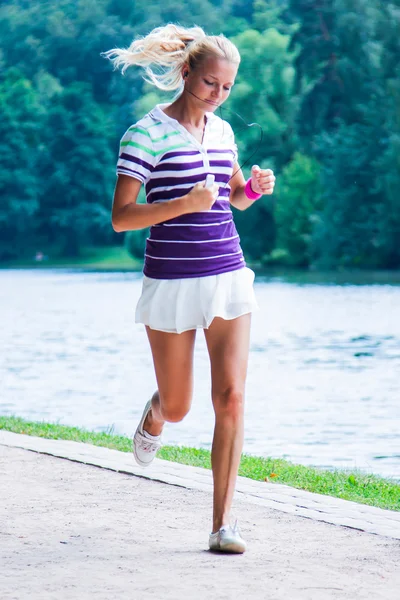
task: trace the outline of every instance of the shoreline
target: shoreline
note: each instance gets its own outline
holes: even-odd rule
[[[48,258],[38,261],[33,259],[15,260],[0,262],[0,272],[9,271],[64,271],[96,273],[136,273],[141,274],[143,269],[143,259],[133,258],[123,246],[116,247],[85,249],[79,257],[69,259],[61,258]],[[246,260],[247,266],[253,270],[259,280],[273,280],[296,284],[343,285],[400,285],[400,270],[380,270],[356,268],[352,269],[329,270],[308,268],[296,268],[270,264],[263,264]]]
[[[243,454],[239,471],[240,476],[255,480],[286,485],[298,489],[395,511],[400,511],[400,483],[389,479],[355,470],[338,470],[328,471],[291,463],[282,459],[265,458]],[[113,434],[111,429],[109,433],[100,433],[78,428],[53,423],[29,421],[15,416],[0,416],[0,430],[49,439],[60,439],[77,441],[131,453],[131,438]],[[196,448],[169,446],[163,446],[156,455],[161,459],[182,464],[211,469],[210,451]]]

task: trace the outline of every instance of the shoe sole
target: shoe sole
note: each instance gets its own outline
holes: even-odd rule
[[[234,542],[230,542],[232,543],[227,543],[222,546],[211,548],[210,549],[211,552],[226,553],[234,553],[241,554],[245,552],[247,548],[246,545],[241,544]]]

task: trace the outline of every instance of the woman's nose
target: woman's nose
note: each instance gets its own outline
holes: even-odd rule
[[[214,87],[213,92],[213,97],[218,98],[222,95],[222,88],[220,87]]]

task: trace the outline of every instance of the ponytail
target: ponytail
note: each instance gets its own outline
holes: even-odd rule
[[[186,62],[193,70],[208,56],[213,56],[231,61],[238,65],[240,61],[240,56],[236,47],[224,35],[214,36],[207,36],[201,27],[185,28],[172,24],[161,27],[155,28],[147,36],[134,40],[127,49],[116,48],[100,54],[111,61],[116,69],[122,66],[122,75],[129,66],[135,65],[144,68],[146,75],[144,79],[158,88],[164,90],[176,90],[182,87],[183,83],[182,76],[182,68]]]

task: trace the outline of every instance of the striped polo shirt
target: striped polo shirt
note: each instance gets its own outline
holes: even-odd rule
[[[178,198],[188,193],[197,182],[204,182],[208,174],[214,174],[216,183],[220,185],[218,197],[210,210],[186,214],[152,226],[146,242],[144,272],[147,277],[158,279],[178,279],[214,275],[243,268],[245,264],[229,201],[230,189],[229,183],[237,157],[237,150],[232,129],[228,123],[212,113],[206,113],[207,119],[202,145],[178,121],[166,115],[163,110],[168,104],[159,105],[126,131],[121,140],[119,157],[117,163],[117,173],[133,177],[145,184],[147,203],[155,203]]]

